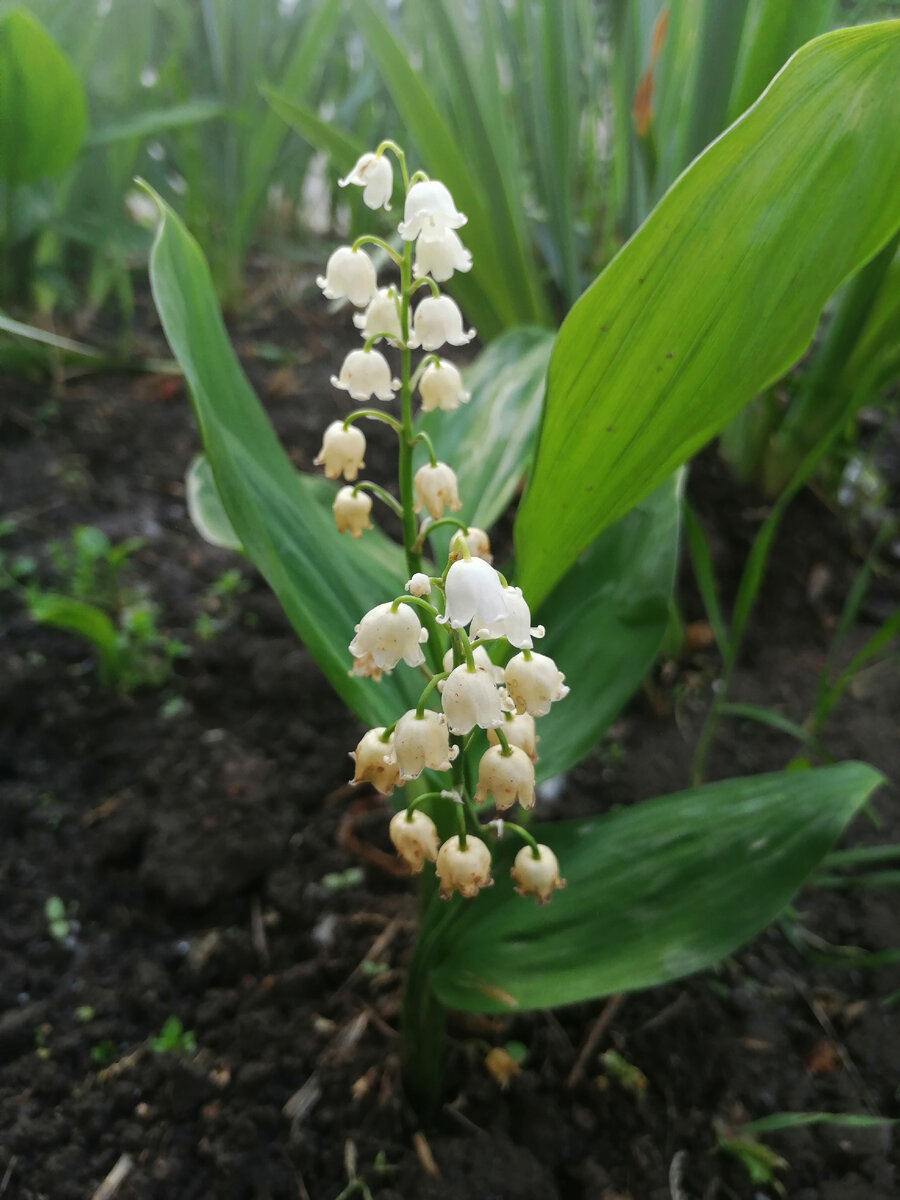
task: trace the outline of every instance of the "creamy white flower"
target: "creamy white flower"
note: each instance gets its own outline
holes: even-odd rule
[[[363,530],[373,528],[370,519],[372,500],[368,494],[361,490],[355,493],[352,485],[340,488],[333,503],[333,510],[339,534],[349,532],[353,538],[360,538]]]
[[[418,386],[422,403],[422,411],[429,412],[439,408],[446,412],[451,412],[470,400],[470,393],[464,390],[461,374],[455,365],[441,358],[438,363],[429,363],[422,375]]]
[[[390,335],[391,344],[399,344],[403,338],[394,287],[379,289],[363,313],[353,314],[353,323],[361,332],[363,337],[368,340],[378,334]]]
[[[506,608],[503,598],[503,591],[498,572],[482,558],[460,559],[452,563],[448,570],[445,583],[446,612],[439,620],[443,623],[448,623],[453,630],[467,626],[477,611],[484,621],[490,622],[506,617]]]
[[[373,349],[367,350],[357,349],[348,353],[341,368],[340,375],[331,377],[332,386],[347,391],[354,400],[365,401],[373,395],[383,402],[392,401],[394,392],[400,387],[400,380],[391,378],[390,369],[387,361],[379,351]]]
[[[418,808],[409,812],[403,810],[395,814],[389,823],[389,836],[399,855],[406,861],[413,873],[419,873],[423,868],[425,860],[434,862],[438,856],[439,840],[437,829],[433,820]]]
[[[441,771],[450,770],[453,761],[459,753],[459,746],[449,744],[449,732],[445,717],[433,710],[425,710],[419,719],[414,710],[410,710],[399,719],[394,729],[394,751],[400,771],[399,782],[404,783],[418,777],[425,768]]]
[[[470,251],[465,247],[457,234],[451,229],[447,229],[437,238],[427,237],[423,234],[417,241],[414,269],[414,277],[419,278],[429,275],[438,282],[448,281],[455,271],[468,272],[472,266],[472,257]]]
[[[466,332],[463,328],[463,321],[460,309],[450,297],[443,295],[437,297],[429,296],[422,300],[416,308],[413,319],[413,329],[409,344],[411,348],[422,348],[428,351],[436,350],[446,343],[458,346],[465,345],[475,337],[476,331],[473,327]]]
[[[504,722],[500,695],[490,672],[480,667],[472,671],[464,664],[452,670],[448,678],[439,685],[443,710],[451,732],[457,735],[464,735],[470,732],[476,725],[484,729],[495,728]]]
[[[503,598],[506,609],[505,616],[492,622],[482,619],[478,612],[473,618],[471,628],[471,637],[488,639],[505,638],[514,646],[520,649],[531,649],[533,645],[533,638],[543,638],[545,631],[543,626],[530,627],[531,614],[520,588],[514,587],[503,588]]]
[[[430,593],[431,587],[431,583],[429,577],[424,573],[418,572],[413,574],[409,581],[405,584],[405,590],[415,597],[425,597]]]
[[[421,237],[440,239],[447,230],[457,229],[466,223],[467,217],[457,210],[450,192],[444,184],[434,179],[415,183],[407,193],[404,209],[404,220],[398,226],[399,233],[405,241],[413,241]]]
[[[534,654],[528,659],[521,653],[511,659],[505,668],[505,682],[518,711],[530,713],[533,717],[540,717],[549,712],[552,702],[563,699],[571,690],[564,684],[564,676],[551,658],[540,654]]]
[[[393,791],[398,779],[399,771],[393,749],[393,734],[385,741],[382,737],[385,731],[385,727],[378,727],[367,731],[354,751],[349,753],[355,764],[355,772],[351,783],[356,784],[369,781],[381,794],[388,795]]]
[[[492,886],[490,850],[484,841],[471,835],[466,836],[466,849],[462,848],[459,836],[455,835],[447,840],[441,847],[436,861],[436,871],[440,884],[440,894],[443,899],[448,899],[457,891],[465,898],[473,898],[481,888]]]
[[[366,206],[374,210],[382,207],[386,210],[390,210],[390,201],[393,189],[393,167],[386,155],[376,155],[370,152],[364,154],[359,158],[349,174],[338,181],[341,188],[351,185],[364,187],[363,201]]]
[[[537,743],[538,739],[534,717],[530,713],[524,712],[511,717],[506,718],[501,728],[509,744],[523,750],[533,761],[537,761]],[[489,730],[487,735],[490,745],[499,745],[499,739],[495,730]]]
[[[504,668],[493,663],[485,647],[477,645],[473,650],[473,658],[475,665],[488,673],[495,684],[500,685],[504,680]],[[443,670],[449,672],[454,669],[454,658],[453,649],[449,648],[443,656]],[[503,728],[506,729],[506,723]]]
[[[356,634],[349,647],[350,652],[355,658],[370,655],[376,666],[384,670],[392,670],[402,658],[412,668],[426,661],[420,645],[428,639],[428,632],[422,627],[412,606],[406,603],[399,604],[394,612],[391,601],[376,606],[364,615],[355,628]]]
[[[524,846],[517,854],[510,872],[517,892],[522,897],[534,896],[539,904],[545,904],[550,900],[553,890],[564,888],[567,882],[560,878],[558,861],[554,853],[546,845],[538,844],[537,848],[539,857],[535,858],[531,846]]]
[[[345,428],[342,421],[336,421],[329,424],[324,433],[321,448],[313,464],[324,466],[326,478],[335,479],[342,475],[349,481],[356,480],[359,470],[365,465],[363,460],[366,447],[366,440],[362,431],[354,424]]]
[[[458,493],[457,479],[455,473],[446,463],[439,462],[434,465],[426,464],[416,471],[413,481],[413,486],[416,500],[414,511],[418,513],[424,507],[435,521],[443,515],[446,506],[452,512],[459,511],[461,504]]]
[[[483,803],[490,794],[498,811],[503,811],[509,808],[518,800],[524,810],[532,808],[535,802],[535,777],[534,764],[526,752],[520,748],[511,745],[509,755],[505,755],[500,745],[490,746],[481,759],[479,766],[478,783],[474,798],[476,803]]]
[[[355,250],[348,245],[335,250],[329,258],[324,276],[318,276],[316,281],[327,299],[333,300],[346,298],[357,307],[366,306],[375,294],[377,286],[377,279],[374,265],[368,255],[361,249]]]
[[[473,526],[469,526],[467,534],[460,530],[454,534],[450,541],[448,559],[453,562],[465,557],[462,547],[463,542],[468,549],[470,556],[484,559],[488,564],[493,561],[489,537],[485,531]]]

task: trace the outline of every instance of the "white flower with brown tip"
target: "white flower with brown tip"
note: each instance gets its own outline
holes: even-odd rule
[[[434,862],[438,856],[439,846],[439,837],[434,821],[418,808],[409,812],[404,809],[393,816],[389,825],[389,836],[400,857],[407,863],[413,873],[420,873],[426,860]]]
[[[324,466],[325,477],[335,479],[342,475],[349,481],[355,481],[361,468],[365,466],[364,459],[366,440],[362,431],[355,425],[344,426],[343,422],[335,421],[328,425],[323,435],[322,447],[314,461],[315,466]]]
[[[471,670],[464,664],[451,671],[450,676],[439,685],[442,705],[451,733],[464,736],[476,726],[486,729],[495,728],[503,723],[500,694],[489,672],[479,667]]]
[[[480,760],[477,789],[474,798],[476,803],[483,803],[490,795],[498,811],[503,811],[513,806],[517,800],[524,810],[532,808],[535,802],[535,774],[533,761],[523,749],[511,745],[509,754],[505,753],[501,745],[493,745],[487,750]]]
[[[466,848],[462,848],[460,836],[456,835],[444,842],[439,851],[436,864],[436,871],[440,884],[440,894],[443,899],[449,899],[456,891],[466,899],[474,897],[481,888],[492,886],[491,868],[492,862],[490,850],[484,841],[471,835],[466,836]]]
[[[511,872],[516,892],[523,897],[533,896],[539,904],[546,904],[551,898],[553,890],[565,888],[565,880],[560,878],[558,861],[554,853],[547,846],[541,844],[537,846],[538,855],[536,859],[531,846],[525,846],[517,853]]]
[[[451,538],[448,557],[450,562],[454,562],[466,557],[463,548],[464,543],[468,551],[470,557],[482,559],[488,563],[492,563],[493,559],[488,535],[484,530],[470,525],[466,534],[463,530],[457,531]]]
[[[399,719],[394,729],[394,750],[400,771],[399,782],[404,783],[416,778],[427,768],[438,771],[448,771],[459,752],[459,747],[450,745],[448,727],[444,715],[432,710],[425,710],[420,718],[414,710],[410,710]]]
[[[510,746],[516,746],[523,750],[533,762],[537,760],[537,743],[539,739],[536,730],[535,718],[530,713],[524,712],[505,718],[503,725],[499,727],[505,735]],[[495,730],[489,730],[487,735],[490,745],[499,745],[499,739]]]
[[[349,532],[353,538],[360,538],[364,530],[373,528],[370,518],[372,498],[362,490],[356,491],[352,485],[339,488],[332,506],[339,534]]]
[[[470,400],[470,394],[464,388],[461,374],[454,364],[444,359],[439,359],[437,363],[431,361],[425,369],[418,384],[422,403],[422,412],[430,412],[438,409],[450,413]]]
[[[386,727],[377,727],[368,731],[360,741],[355,751],[351,751],[350,755],[355,764],[355,773],[351,782],[357,785],[367,781],[382,795],[389,795],[397,784],[399,771],[393,749],[393,739],[392,734],[386,741],[383,737]]]
[[[440,519],[446,507],[452,512],[460,511],[461,505],[458,493],[458,486],[456,474],[446,463],[438,462],[433,465],[425,464],[416,471],[413,481],[413,485],[416,501],[414,511],[419,512],[424,507],[434,520]]]
[[[546,715],[552,704],[568,695],[570,689],[564,683],[564,676],[550,657],[534,653],[527,658],[523,652],[512,658],[506,666],[504,675],[506,686],[519,712],[529,712],[534,718]]]

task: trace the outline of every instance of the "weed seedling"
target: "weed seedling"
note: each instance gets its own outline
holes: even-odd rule
[[[70,927],[66,912],[66,906],[59,896],[51,896],[45,901],[44,913],[48,931],[53,939],[59,942],[64,942],[70,934]]]
[[[150,1049],[157,1054],[172,1054],[191,1055],[196,1049],[196,1038],[192,1031],[184,1030],[182,1023],[178,1017],[170,1016],[163,1025],[159,1035],[149,1038]]]

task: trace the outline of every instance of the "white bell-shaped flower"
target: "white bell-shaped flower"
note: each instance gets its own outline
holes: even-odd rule
[[[391,670],[402,660],[412,667],[420,665],[426,660],[420,645],[428,639],[428,633],[421,625],[416,613],[411,605],[401,602],[394,611],[391,601],[376,606],[364,615],[360,623],[356,625],[356,635],[350,644],[349,649],[354,658],[370,655],[376,666],[384,670]]]
[[[448,899],[457,891],[465,898],[473,898],[480,889],[492,886],[491,868],[492,862],[489,848],[484,841],[471,835],[466,836],[466,849],[462,848],[459,836],[455,835],[442,844],[437,858],[436,871],[440,884],[440,894],[443,899]]]
[[[478,612],[473,618],[471,628],[471,637],[488,639],[505,638],[518,649],[531,649],[533,645],[533,638],[541,638],[546,634],[543,626],[530,627],[531,616],[529,607],[523,596],[521,589],[516,587],[503,588],[503,597],[506,610],[505,616],[492,622],[482,619]]]
[[[539,904],[546,904],[550,899],[554,890],[564,888],[567,882],[560,878],[558,860],[550,848],[539,843],[537,847],[539,857],[535,858],[531,846],[524,846],[517,854],[510,872],[518,894],[524,897],[533,896]]]
[[[389,823],[389,836],[398,853],[405,861],[413,873],[419,873],[423,868],[425,860],[434,862],[438,856],[439,840],[436,825],[430,817],[419,809],[415,809],[410,812],[403,810],[395,814]]]
[[[449,280],[455,271],[468,272],[472,266],[472,256],[453,229],[447,229],[437,238],[427,237],[423,234],[417,241],[414,275],[418,279],[430,274],[435,281],[442,282]]]
[[[445,231],[458,229],[467,222],[465,215],[457,211],[451,194],[444,184],[436,180],[416,181],[405,196],[404,219],[398,226],[399,233],[405,241],[414,241],[420,237],[440,239]]]
[[[510,746],[510,752],[507,756],[500,745],[490,746],[480,760],[477,786],[474,799],[476,803],[483,803],[490,795],[498,811],[503,811],[511,807],[518,800],[524,810],[532,808],[535,802],[535,772],[533,762],[526,752],[518,747]]]
[[[428,575],[422,572],[418,572],[413,574],[409,581],[405,584],[405,590],[415,597],[422,598],[428,595],[431,590],[431,583]]]
[[[571,690],[564,684],[564,676],[551,657],[533,653],[528,659],[521,653],[512,658],[506,666],[504,675],[506,686],[519,712],[527,712],[538,718],[550,711],[551,703],[563,699]]]
[[[394,392],[400,387],[399,379],[392,379],[388,362],[380,352],[373,349],[368,350],[358,349],[348,353],[341,367],[340,375],[331,377],[332,386],[348,392],[352,399],[359,401],[366,401],[373,395],[383,402],[392,401]]]
[[[449,561],[453,562],[466,557],[462,547],[464,543],[467,548],[470,556],[481,558],[490,564],[493,560],[489,537],[485,531],[473,526],[468,526],[468,534],[460,530],[453,535],[450,542],[448,555]]]
[[[335,479],[343,475],[349,482],[356,480],[359,470],[365,465],[364,460],[366,445],[365,434],[355,425],[350,425],[345,428],[343,422],[336,421],[329,424],[324,433],[321,448],[313,464],[323,466],[327,478]]]
[[[370,518],[372,498],[362,490],[355,492],[351,485],[339,489],[332,506],[339,534],[349,532],[353,538],[360,538],[364,530],[373,528]]]
[[[404,783],[416,778],[427,768],[439,771],[448,771],[459,752],[459,747],[450,745],[448,727],[444,715],[427,708],[419,719],[413,709],[399,718],[394,731],[394,751],[400,771],[399,782]]]
[[[477,645],[473,650],[473,659],[476,667],[484,670],[488,673],[495,684],[499,686],[504,683],[504,668],[493,663],[485,647]],[[443,657],[443,671],[451,672],[454,668],[454,654],[451,646],[445,653]],[[508,722],[504,726],[505,730]]]
[[[441,358],[438,363],[429,363],[422,375],[418,386],[422,403],[422,411],[429,412],[439,409],[446,412],[451,412],[470,400],[470,393],[464,390],[461,374],[454,364]]]
[[[536,730],[535,718],[530,713],[524,712],[506,718],[501,728],[509,744],[523,750],[533,761],[537,760],[537,743],[539,739]],[[489,730],[487,735],[490,745],[499,745],[499,739],[495,730]]]
[[[503,589],[498,573],[491,565],[481,558],[460,559],[449,566],[445,582],[446,612],[439,620],[443,623],[448,623],[452,629],[459,629],[469,624],[477,611],[483,621],[490,622],[506,617],[506,608],[503,596]]]
[[[377,288],[377,279],[374,265],[368,255],[361,249],[355,250],[349,246],[343,246],[334,251],[328,260],[325,276],[318,276],[316,281],[327,299],[334,300],[347,298],[356,307],[364,307],[372,300]]]
[[[440,685],[442,706],[451,732],[457,735],[464,735],[470,732],[476,725],[484,729],[495,728],[504,722],[500,695],[490,672],[477,667],[472,671],[464,664],[452,670],[449,676]]]
[[[393,738],[392,734],[386,742],[382,737],[385,731],[385,727],[378,727],[367,731],[354,751],[349,753],[355,764],[355,772],[351,783],[356,784],[367,782],[373,785],[378,792],[387,795],[392,792],[398,781],[399,771],[393,749]]]
[[[427,296],[420,302],[415,311],[413,319],[413,331],[409,343],[411,348],[422,348],[427,351],[435,351],[446,343],[458,346],[465,345],[475,337],[476,331],[473,327],[465,332],[461,312],[457,304],[448,296]]]
[[[348,175],[338,181],[341,188],[354,184],[363,187],[363,201],[366,206],[374,210],[382,207],[386,210],[390,210],[390,201],[393,189],[393,167],[386,155],[377,155],[371,152],[361,155]]]
[[[363,313],[353,314],[353,322],[366,340],[381,334],[389,335],[391,344],[399,344],[402,339],[401,323],[397,305],[397,294],[393,287],[379,289]]]
[[[416,502],[413,510],[418,513],[424,507],[434,520],[440,519],[446,507],[452,512],[460,511],[461,505],[458,493],[458,486],[456,474],[446,463],[438,462],[434,465],[426,464],[419,468],[414,475],[413,486]]]

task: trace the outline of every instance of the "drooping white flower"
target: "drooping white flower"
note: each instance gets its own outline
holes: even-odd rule
[[[429,363],[422,375],[418,386],[422,403],[422,411],[429,412],[439,408],[446,412],[451,412],[470,400],[470,393],[464,390],[461,374],[454,364],[441,358],[438,363]]]
[[[313,464],[324,466],[326,478],[335,479],[343,475],[349,482],[356,480],[359,470],[365,465],[363,460],[366,447],[366,440],[362,430],[355,425],[350,425],[345,428],[343,422],[336,421],[329,424],[324,433],[321,448]]]
[[[459,511],[461,504],[458,493],[457,479],[454,471],[445,463],[439,462],[434,465],[425,464],[416,471],[413,481],[413,485],[416,501],[413,511],[418,512],[424,507],[435,521],[441,517],[446,506],[452,512]]]
[[[353,323],[361,332],[363,337],[368,340],[378,334],[390,335],[391,344],[399,344],[402,339],[401,325],[396,300],[396,291],[391,287],[379,289],[366,308],[364,313],[353,314]]]
[[[531,649],[533,645],[533,638],[543,638],[545,631],[543,626],[530,627],[531,616],[529,607],[523,596],[521,589],[517,587],[508,587],[503,589],[503,597],[506,610],[505,616],[493,622],[482,619],[478,612],[473,618],[470,632],[472,637],[491,639],[504,637],[513,645],[520,649]]]
[[[551,703],[563,699],[571,690],[564,684],[564,676],[551,657],[533,653],[528,660],[521,652],[511,659],[505,669],[505,683],[519,713],[526,712],[537,718],[550,711]]]
[[[440,884],[440,894],[443,899],[448,899],[457,891],[465,898],[473,898],[481,888],[492,886],[490,850],[484,841],[471,835],[466,836],[466,849],[462,848],[459,836],[455,835],[447,840],[441,847],[436,861],[436,871]]]
[[[486,671],[497,686],[501,685],[504,681],[504,668],[493,663],[485,647],[477,645],[473,650],[473,661],[477,667]],[[450,673],[454,668],[454,659],[453,648],[448,648],[443,657],[443,670]],[[503,726],[506,731],[508,722]]]
[[[375,664],[383,670],[391,670],[402,660],[413,668],[426,661],[420,645],[428,639],[428,632],[422,627],[415,611],[411,605],[401,602],[394,611],[392,601],[377,605],[366,613],[355,628],[356,634],[349,647],[350,652],[355,658],[370,654]]]
[[[468,526],[468,534],[460,530],[454,534],[450,541],[448,558],[452,562],[456,561],[465,557],[462,547],[463,542],[468,549],[470,556],[481,558],[490,564],[493,560],[489,537],[485,531],[473,526]]]
[[[379,351],[372,349],[368,350],[358,349],[348,353],[341,367],[340,375],[331,377],[332,386],[347,391],[354,400],[365,401],[373,395],[383,402],[392,401],[394,392],[400,387],[400,381],[392,378],[387,360]]]
[[[377,290],[377,279],[374,265],[363,249],[354,250],[350,245],[337,248],[328,259],[325,275],[318,276],[316,281],[327,299],[334,300],[346,298],[357,307],[365,307],[370,301]]]
[[[370,519],[372,500],[368,494],[361,490],[355,493],[353,486],[345,486],[338,491],[333,504],[333,510],[339,534],[347,532],[354,538],[360,538],[364,530],[373,528]]]
[[[416,778],[427,768],[439,771],[448,771],[459,752],[459,746],[449,744],[449,731],[444,714],[426,708],[421,718],[417,717],[415,710],[410,710],[399,719],[394,729],[394,751],[400,771],[399,782],[404,783]]]
[[[393,791],[398,779],[399,771],[393,749],[393,734],[386,742],[382,737],[385,731],[385,727],[377,727],[366,732],[355,750],[349,753],[355,764],[355,771],[352,783],[370,782],[381,794],[388,795]]]
[[[405,590],[415,597],[421,598],[427,596],[431,590],[431,583],[429,578],[424,572],[418,572],[413,574],[409,581],[405,584]]]
[[[363,187],[363,201],[366,206],[374,210],[382,207],[386,210],[390,210],[390,201],[393,189],[393,167],[386,155],[377,155],[371,152],[362,154],[348,175],[338,181],[341,188],[352,184]]]
[[[501,728],[509,744],[523,750],[533,761],[537,761],[537,743],[538,739],[534,717],[528,711],[506,718]],[[499,739],[495,730],[489,730],[487,735],[490,745],[499,745]]]
[[[483,803],[490,794],[498,811],[507,810],[518,800],[524,810],[532,808],[535,801],[535,777],[534,764],[526,752],[517,746],[510,746],[510,752],[507,756],[499,744],[490,747],[480,759],[477,789],[474,798],[476,803]]]
[[[440,239],[446,230],[455,230],[465,224],[467,219],[461,212],[457,211],[451,194],[444,184],[434,179],[415,183],[407,193],[404,209],[404,220],[398,226],[399,233],[405,241],[414,241],[420,237]]]
[[[425,860],[434,862],[438,856],[439,840],[437,829],[433,820],[418,808],[409,812],[402,810],[394,815],[389,825],[389,836],[399,855],[406,861],[413,873],[419,873],[423,868]]]
[[[451,732],[457,735],[464,735],[470,732],[476,725],[484,729],[495,728],[503,723],[500,694],[490,672],[479,667],[472,671],[464,664],[452,670],[445,681],[439,685],[443,710]]]
[[[454,561],[448,569],[445,584],[446,612],[439,620],[454,629],[462,628],[470,623],[477,611],[483,621],[489,622],[506,617],[506,608],[503,597],[503,590],[498,573],[491,565],[481,558]]]
[[[534,896],[539,904],[545,904],[550,900],[553,890],[564,888],[566,881],[560,878],[558,860],[550,848],[539,843],[537,847],[539,857],[535,859],[531,846],[524,846],[517,854],[510,872],[517,892],[522,897]]]
[[[428,237],[424,234],[418,238],[416,245],[416,255],[413,274],[417,279],[430,274],[435,281],[442,282],[449,280],[455,271],[468,272],[472,266],[472,256],[453,229],[447,229],[437,238]]]
[[[476,332],[474,328],[464,331],[461,310],[449,296],[441,295],[427,297],[420,302],[415,311],[413,319],[413,331],[409,343],[411,348],[422,348],[428,351],[436,350],[446,343],[458,346],[465,345],[475,337]]]

